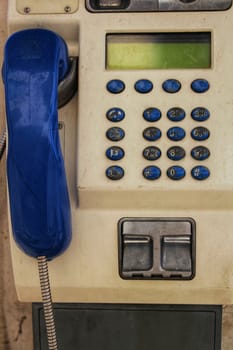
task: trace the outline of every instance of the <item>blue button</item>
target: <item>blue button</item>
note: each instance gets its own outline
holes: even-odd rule
[[[210,171],[207,167],[201,166],[197,166],[192,169],[191,174],[193,178],[200,181],[203,180],[207,179],[210,175]]]
[[[156,108],[151,107],[151,108],[146,109],[143,113],[143,117],[146,121],[150,122],[154,122],[158,121],[161,117],[161,115],[162,115],[160,110]]]
[[[114,141],[119,141],[123,139],[125,135],[125,133],[123,129],[118,127],[111,127],[113,128],[109,128],[106,133],[106,136],[109,140]]]
[[[155,180],[159,179],[161,175],[161,171],[160,168],[159,168],[155,166],[150,166],[146,167],[143,171],[143,175],[145,179],[150,180]]]
[[[150,146],[146,148],[143,151],[143,157],[148,160],[153,161],[159,159],[161,156],[161,151],[158,147]]]
[[[140,93],[148,93],[153,89],[153,85],[152,82],[146,79],[140,79],[142,80],[138,80],[135,84],[135,90]]]
[[[184,158],[185,156],[185,151],[182,147],[176,146],[172,146],[174,147],[169,148],[167,152],[167,154],[168,158],[174,161],[178,161]]]
[[[184,139],[184,138],[186,134],[184,129],[179,127],[174,127],[170,128],[167,132],[167,135],[170,140],[175,141],[179,141],[183,139]]]
[[[169,93],[174,93],[178,92],[181,88],[181,84],[178,80],[174,79],[169,79],[165,81],[162,86],[164,90],[165,91]]]
[[[209,90],[210,86],[208,81],[204,79],[197,79],[193,81],[191,85],[192,90],[197,93],[203,93]]]
[[[186,114],[184,110],[183,109],[178,107],[174,107],[174,108],[169,109],[167,113],[167,115],[168,119],[174,122],[176,122],[180,121],[184,119]]]
[[[193,109],[191,113],[191,118],[192,116],[193,120],[200,122],[208,120],[210,116],[210,111],[209,113],[208,109],[202,107],[198,107],[194,109]]]
[[[121,109],[116,107],[109,109],[106,114],[107,119],[112,122],[119,122],[123,120],[125,116],[125,112]]]
[[[117,161],[123,158],[125,153],[124,154],[124,150],[120,147],[114,146],[107,148],[106,154],[107,158],[113,161]]]
[[[109,81],[106,86],[107,90],[111,93],[116,94],[120,93],[125,89],[125,85],[123,81],[116,79]]]
[[[186,173],[184,168],[180,166],[174,166],[170,167],[167,171],[167,175],[170,179],[175,180],[179,180],[183,178],[184,178]]]
[[[198,146],[194,148],[191,151],[191,155],[195,160],[202,161],[208,159],[210,155],[210,153],[209,149],[203,146]]]
[[[204,127],[198,127],[194,128],[191,132],[191,135],[194,140],[199,141],[203,141],[208,139],[210,135],[210,133],[208,129]]]
[[[148,141],[155,141],[161,138],[161,130],[155,127],[148,127],[150,128],[146,128],[143,132],[143,137]]]
[[[119,166],[113,166],[109,167],[106,171],[106,175],[109,179],[114,180],[119,180],[124,176],[124,172],[123,168],[122,168]]]

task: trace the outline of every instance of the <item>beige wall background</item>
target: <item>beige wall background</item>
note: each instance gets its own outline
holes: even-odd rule
[[[0,350],[33,350],[32,333],[31,305],[29,304],[18,303],[14,286],[10,256],[9,238],[7,218],[6,180],[5,171],[5,156],[0,165]],[[224,306],[223,319],[223,341],[222,350],[233,350],[233,306]],[[0,0],[0,66],[2,66],[4,44],[7,37],[7,28],[6,24],[7,20],[7,0]],[[5,117],[3,97],[3,86],[0,78],[0,135],[5,125]],[[232,265],[233,263],[233,250],[232,252]],[[204,349],[196,349],[199,350],[206,350]]]

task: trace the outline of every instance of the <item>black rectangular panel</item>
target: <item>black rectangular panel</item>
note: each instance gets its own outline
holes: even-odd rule
[[[57,330],[59,349],[77,350],[195,350],[221,350],[221,320],[222,310],[221,306],[165,305],[152,305],[84,304],[55,304],[55,319]],[[48,350],[42,306],[41,304],[33,304],[34,344],[34,350]]]

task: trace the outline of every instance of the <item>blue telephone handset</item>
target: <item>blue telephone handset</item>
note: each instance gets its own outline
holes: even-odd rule
[[[58,83],[66,75],[68,68],[68,57],[66,44],[61,37],[51,31],[42,29],[30,29],[18,32],[12,35],[6,42],[3,71],[3,78],[5,87],[8,140],[7,170],[11,218],[13,235],[18,246],[27,254],[34,257],[45,256],[50,260],[63,252],[69,245],[71,238],[71,214],[64,165],[59,141],[58,128],[57,95]]]

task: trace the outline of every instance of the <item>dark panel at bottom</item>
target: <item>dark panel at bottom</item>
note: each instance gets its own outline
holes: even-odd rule
[[[221,328],[222,306],[164,305],[89,304],[55,304],[55,318],[59,345],[59,349],[80,350],[197,350],[221,350]],[[33,304],[34,348],[34,350],[48,350],[42,306],[41,304]]]

